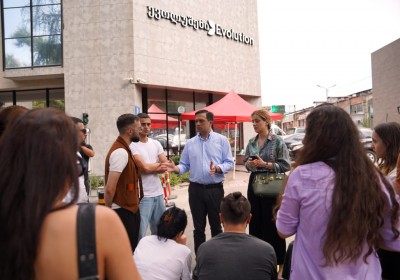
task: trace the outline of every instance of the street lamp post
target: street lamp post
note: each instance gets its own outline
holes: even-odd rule
[[[336,86],[337,85],[333,85],[329,87],[324,87],[320,85],[316,85],[319,87],[325,89],[326,95],[326,99],[328,102],[328,95],[329,89],[330,89]]]

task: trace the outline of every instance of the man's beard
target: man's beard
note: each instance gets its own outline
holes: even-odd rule
[[[133,135],[130,137],[131,141],[132,142],[139,142],[140,138],[139,135]]]

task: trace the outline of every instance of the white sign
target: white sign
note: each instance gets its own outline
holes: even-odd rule
[[[179,106],[177,109],[178,113],[182,114],[183,113],[185,112],[185,107],[183,106]]]

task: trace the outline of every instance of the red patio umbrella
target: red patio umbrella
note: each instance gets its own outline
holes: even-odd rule
[[[165,112],[161,110],[161,109],[154,104],[152,104],[148,109],[148,115],[150,116],[152,124],[152,128],[166,128],[166,116]],[[172,117],[168,116],[168,126],[170,127],[174,127],[179,125],[179,121],[176,119]]]
[[[231,122],[235,123],[240,122],[251,122],[251,114],[256,110],[262,109],[261,108],[251,104],[246,101],[242,98],[235,92],[231,91],[220,100],[206,107],[202,108],[211,112],[214,113],[214,122],[218,123],[223,122]],[[194,120],[196,111],[184,113],[181,116],[182,120]],[[282,114],[269,112],[270,117],[273,121],[282,119]]]

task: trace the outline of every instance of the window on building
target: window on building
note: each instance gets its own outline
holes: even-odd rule
[[[65,111],[64,88],[46,88],[44,89],[21,90],[7,91],[0,91],[0,108],[9,106],[14,105],[18,105],[23,106],[29,109],[50,107]]]
[[[47,66],[54,66],[62,64],[62,27],[61,0],[2,0],[2,24],[4,32],[3,39],[3,69],[27,68]]]
[[[363,105],[362,103],[358,103],[360,104],[351,105],[351,108],[350,109],[352,114],[364,113],[363,112]]]

